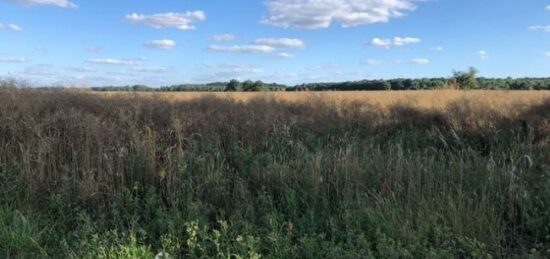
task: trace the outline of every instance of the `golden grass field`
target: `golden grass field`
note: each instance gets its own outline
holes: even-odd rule
[[[335,104],[355,102],[365,103],[379,107],[387,107],[401,104],[405,104],[419,108],[428,109],[444,109],[451,103],[465,101],[472,105],[477,105],[491,108],[495,110],[507,110],[512,107],[517,108],[539,104],[550,98],[550,91],[517,91],[495,90],[477,90],[471,91],[449,90],[424,90],[422,91],[359,91],[301,92],[258,92],[250,93],[240,92],[236,93],[220,92],[188,92],[136,93],[139,95],[152,96],[170,101],[184,101],[209,96],[214,96],[220,98],[226,98],[246,102],[256,98],[272,98],[276,100],[288,102],[323,101]],[[102,95],[109,96],[127,95],[130,93],[116,92],[110,92],[108,93],[97,93]]]

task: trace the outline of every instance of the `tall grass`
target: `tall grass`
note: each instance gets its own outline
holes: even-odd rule
[[[375,257],[379,258],[550,257],[550,99],[533,96],[532,101],[508,101],[506,106],[470,93],[437,106],[421,106],[403,101],[387,104],[356,100],[332,100],[318,96],[293,101],[271,96],[257,96],[244,100],[207,95],[183,100],[167,100],[165,95],[116,94],[105,96],[81,91],[21,89],[0,89],[0,253],[2,257],[149,258],[160,252],[180,257],[257,258],[342,258]]]

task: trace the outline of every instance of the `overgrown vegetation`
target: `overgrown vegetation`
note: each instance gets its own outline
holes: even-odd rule
[[[183,101],[167,101],[155,95],[100,95],[81,91],[2,88],[0,92],[0,257],[109,258],[151,258],[160,253],[175,258],[457,258],[550,257],[550,101],[516,104],[502,110],[466,99],[453,102],[441,109],[421,109],[410,103],[395,104],[385,109],[368,102],[345,102],[336,104],[321,98],[292,102],[259,97],[246,102],[212,96]]]

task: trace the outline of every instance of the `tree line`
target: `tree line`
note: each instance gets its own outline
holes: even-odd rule
[[[337,82],[329,82],[307,83],[291,86],[281,84],[247,80],[243,82],[235,79],[228,82],[217,82],[206,84],[184,84],[168,86],[157,88],[149,87],[144,85],[95,87],[91,89],[98,91],[145,91],[178,92],[192,91],[197,92],[248,92],[271,91],[359,91],[412,90],[453,89],[462,89],[466,90],[475,89],[531,90],[550,90],[550,78],[492,78],[478,77],[478,70],[473,67],[466,71],[455,71],[451,77],[428,78],[412,79],[402,78],[386,80],[368,80]]]

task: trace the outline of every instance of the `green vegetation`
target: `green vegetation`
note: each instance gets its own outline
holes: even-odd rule
[[[453,74],[453,83],[457,88],[462,89],[469,90],[478,88],[477,74],[480,72],[476,69],[472,67],[467,71],[469,72],[455,71]]]
[[[457,72],[450,78],[397,79],[385,80],[366,80],[345,82],[329,83],[309,83],[292,86],[288,86],[274,83],[270,84],[255,82],[252,84],[253,88],[245,88],[248,82],[253,83],[249,80],[242,83],[236,80],[202,85],[195,84],[191,85],[177,85],[173,86],[156,88],[138,85],[134,86],[110,87],[94,87],[93,90],[98,91],[119,91],[168,92],[216,92],[229,91],[233,92],[252,91],[371,91],[392,90],[396,91],[405,90],[429,90],[453,88],[461,89],[528,90],[550,90],[550,78],[523,78],[517,79],[507,78],[503,79],[493,78],[476,78],[471,76],[471,71],[466,72]]]
[[[273,99],[255,99],[245,103],[210,96],[181,102],[168,102],[155,96],[121,95],[107,97],[79,91],[0,88],[0,258],[152,258],[160,252],[178,258],[496,258],[510,257],[541,258],[550,256],[550,102],[518,105],[505,113],[462,99],[442,110],[424,110],[403,104],[384,109],[365,103],[346,103],[336,106],[325,100],[315,99],[292,103]]]

